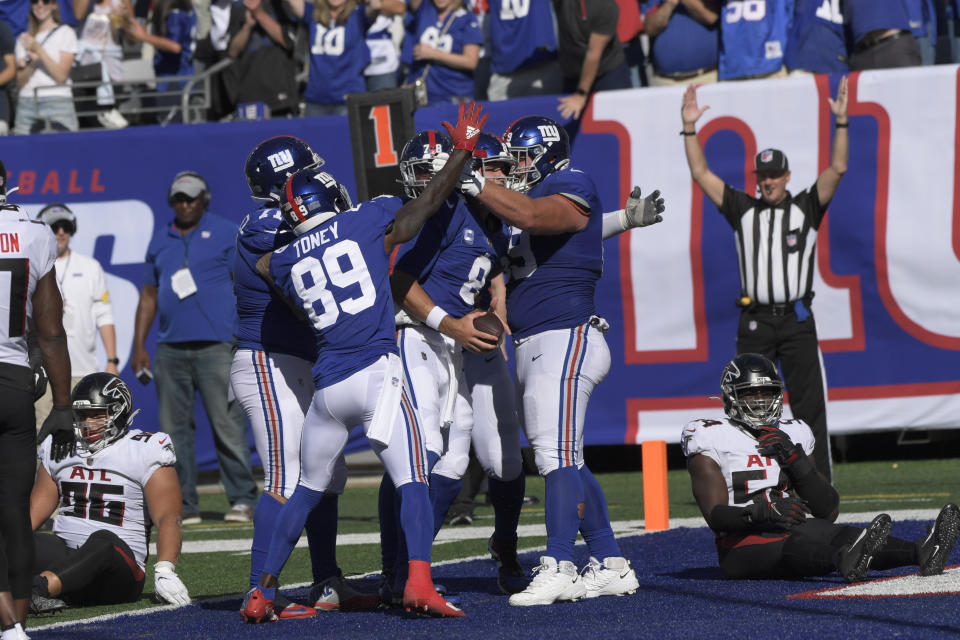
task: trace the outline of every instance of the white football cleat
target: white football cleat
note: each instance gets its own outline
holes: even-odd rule
[[[590,557],[589,564],[584,568],[582,580],[586,589],[586,598],[593,598],[610,595],[617,596],[632,594],[638,590],[639,584],[637,577],[628,560],[622,557],[607,557],[602,564],[595,557]]]
[[[586,596],[587,592],[582,579],[574,564],[569,561],[562,561],[558,563],[554,558],[544,555],[540,559],[540,565],[534,568],[533,572],[534,576],[530,583],[523,591],[510,595],[509,604],[513,606],[523,606],[548,605],[558,601],[575,601]]]
[[[365,611],[377,608],[380,603],[380,595],[376,593],[362,593],[353,588],[342,576],[333,576],[320,583],[312,585],[310,593],[310,599],[316,609],[324,611],[342,610],[347,611]]]

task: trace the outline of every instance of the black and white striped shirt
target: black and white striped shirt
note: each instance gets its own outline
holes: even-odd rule
[[[726,184],[720,210],[733,229],[736,237],[742,296],[748,296],[758,304],[778,304],[791,303],[810,294],[812,289],[817,231],[823,219],[826,207],[820,207],[816,184],[794,196],[790,194],[779,204],[772,206]]]

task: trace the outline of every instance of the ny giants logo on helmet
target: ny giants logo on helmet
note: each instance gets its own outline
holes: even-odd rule
[[[556,142],[560,140],[560,134],[556,126],[552,125],[540,125],[537,127],[540,132],[544,142]]]
[[[276,153],[269,155],[268,159],[275,173],[280,172],[295,165],[291,150],[287,149],[284,149]]]

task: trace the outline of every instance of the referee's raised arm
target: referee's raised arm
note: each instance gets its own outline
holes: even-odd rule
[[[845,75],[841,80],[838,88],[836,100],[828,98],[829,105],[835,119],[835,130],[831,158],[831,164],[819,176],[816,183],[819,202],[821,207],[825,207],[831,200],[847,167],[849,146],[847,105],[848,99],[847,78]]]
[[[682,102],[681,114],[683,125],[681,133],[684,139],[685,152],[692,178],[714,204],[718,207],[722,205],[724,190],[724,182],[715,174],[709,170],[703,151],[696,133],[695,124],[700,117],[710,106],[699,107],[696,95],[696,89],[695,85],[689,85],[684,94]]]

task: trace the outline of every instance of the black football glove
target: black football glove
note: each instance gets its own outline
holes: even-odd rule
[[[48,385],[48,378],[44,368],[40,363],[33,368],[34,388],[34,400],[35,402],[41,398],[46,392]]]
[[[46,438],[52,434],[53,438],[51,449],[51,457],[56,463],[74,454],[76,445],[74,427],[74,414],[71,406],[54,406],[46,419],[38,435],[38,441],[42,443]]]
[[[755,498],[753,504],[746,508],[748,524],[753,526],[762,531],[788,529],[793,526],[804,522],[809,510],[803,502],[794,498],[768,498],[765,494]]]
[[[781,467],[787,468],[806,456],[801,446],[794,443],[787,433],[776,427],[761,427],[762,433],[758,439],[757,451],[761,454],[776,459]]]

